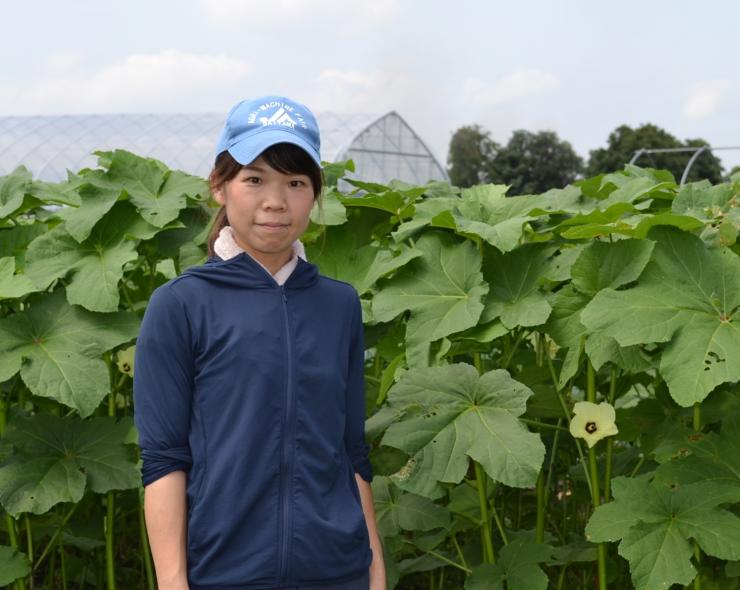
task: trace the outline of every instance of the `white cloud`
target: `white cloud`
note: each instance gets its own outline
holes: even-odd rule
[[[321,71],[309,88],[305,102],[315,111],[332,111],[350,113],[375,113],[380,114],[396,109],[399,113],[410,112],[423,112],[432,108],[432,93],[426,93],[427,84],[423,78],[413,75],[405,64],[401,63],[387,64],[384,68],[365,71],[330,68]],[[441,89],[437,94],[441,96]]]
[[[487,84],[478,77],[467,78],[463,84],[463,97],[465,102],[473,104],[484,104],[488,106],[494,106],[506,104],[529,96],[557,91],[560,87],[560,82],[557,76],[549,72],[536,69],[520,69],[499,79],[491,85]]]
[[[17,114],[70,113],[157,110],[177,111],[175,106],[195,96],[207,94],[215,88],[221,90],[235,86],[242,82],[252,70],[251,65],[243,61],[220,55],[200,55],[169,49],[155,54],[139,54],[127,56],[122,60],[105,66],[96,71],[86,71],[80,66],[81,58],[73,53],[52,55],[47,60],[48,76],[23,86],[0,88],[0,111]]]
[[[349,3],[344,0],[273,0],[269,2],[253,0],[201,0],[204,12],[210,20],[221,25],[238,27],[247,34],[256,27],[262,27],[269,23],[305,29],[307,24],[314,26],[318,23],[338,19],[345,19],[351,9],[352,26],[367,24],[368,20],[375,22],[384,22],[390,20],[397,14],[399,7],[399,0],[375,0],[357,3]]]
[[[730,86],[729,80],[725,79],[711,81],[705,82],[691,94],[684,104],[684,116],[688,119],[698,120],[706,118],[714,113],[724,98]]]

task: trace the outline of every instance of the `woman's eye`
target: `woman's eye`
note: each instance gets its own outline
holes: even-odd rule
[[[257,184],[261,182],[261,180],[259,177],[251,176],[245,179],[247,183]]]
[[[292,180],[291,183],[292,186],[297,187],[301,186],[305,186],[306,183],[302,180]]]

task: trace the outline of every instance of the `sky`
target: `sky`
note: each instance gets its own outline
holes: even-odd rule
[[[656,124],[681,139],[701,137],[715,147],[740,146],[740,63],[736,44],[740,3],[729,0],[658,0],[582,1],[368,0],[354,3],[347,0],[130,0],[126,2],[25,0],[1,0],[3,19],[0,30],[0,116],[46,114],[224,112],[243,98],[271,94],[286,95],[307,105],[315,112],[374,113],[398,112],[420,136],[444,166],[452,133],[463,125],[479,124],[503,145],[515,129],[553,130],[586,160],[590,150],[605,146],[610,132],[620,125]],[[727,170],[740,163],[740,149],[716,152]]]

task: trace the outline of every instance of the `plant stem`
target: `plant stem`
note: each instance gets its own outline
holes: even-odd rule
[[[473,354],[474,365],[479,375],[483,374],[482,373],[482,365],[480,353],[479,351],[474,351]]]
[[[524,329],[520,329],[516,339],[513,345],[509,347],[508,353],[507,353],[505,361],[502,365],[501,368],[508,370],[509,363],[510,363],[516,351],[524,337],[525,333]],[[510,336],[507,332],[506,337]]]
[[[571,416],[561,392],[558,388],[558,380],[549,354],[545,356],[547,360],[557,398],[559,402],[564,415],[564,416],[570,425]],[[583,466],[584,474],[590,493],[593,494],[589,472],[579,440],[573,437],[582,466]]]
[[[565,577],[565,575],[568,565],[567,567],[567,564],[562,566],[559,577],[558,578],[557,586],[557,590],[562,590]]]
[[[549,498],[551,487],[553,469],[555,457],[557,456],[557,450],[559,442],[560,430],[556,430],[553,439],[553,444],[551,450],[547,478],[545,484],[544,502],[545,506],[549,505]],[[562,417],[558,421],[558,426],[561,426],[562,422]]]
[[[599,482],[597,461],[595,449],[589,447],[589,464],[592,487],[592,502],[594,510],[600,505],[600,499]],[[606,590],[606,545],[600,542],[597,546],[597,556],[598,580],[599,590]],[[587,388],[586,392],[587,400],[592,403],[596,403],[596,374],[590,359],[587,359]]]
[[[537,543],[544,543],[545,514],[544,495],[545,497],[544,488],[544,481],[543,472],[540,470],[536,484],[537,509],[536,520],[536,532],[535,539]]]
[[[79,505],[79,503],[75,503],[63,518],[59,526],[45,547],[37,561],[33,566],[33,570],[37,569],[43,561],[46,555],[53,546],[57,539],[61,534],[64,527],[76,509]]]
[[[607,441],[606,458],[606,465],[604,479],[604,502],[609,502],[611,494],[612,463],[613,445],[613,438],[609,437]],[[609,402],[613,407],[616,394],[616,387],[617,369],[613,365],[611,368],[610,381]]]
[[[114,543],[113,533],[114,517],[114,507],[115,495],[112,491],[107,493],[106,498],[106,508],[105,531],[106,544],[105,548],[106,564],[106,578],[108,590],[115,590],[116,586],[115,580]]]
[[[697,574],[694,580],[694,585],[693,583],[694,590],[701,590],[701,573],[699,567],[701,563],[701,549],[695,538],[693,541],[693,552],[697,570]],[[693,428],[695,432],[700,432],[702,427],[701,424],[701,406],[700,402],[696,402],[693,407]]]
[[[33,533],[28,513],[23,514],[25,533],[26,531],[27,553],[29,562],[33,563]],[[30,581],[30,587],[33,588],[33,576]]]
[[[467,562],[465,559],[464,555],[458,542],[455,533],[453,533],[452,536],[452,540],[455,547],[460,560],[465,568],[468,568]]]
[[[114,538],[115,496],[115,492],[109,491],[106,495],[105,539],[106,576],[107,590],[116,590],[115,573],[114,550]],[[115,388],[109,392],[108,415],[112,417],[116,416],[115,395]],[[113,371],[110,351],[104,354],[106,364],[108,365],[109,373]]]
[[[15,550],[19,550],[19,546],[17,537],[17,533],[15,527],[15,520],[10,514],[6,512],[6,526],[8,530],[9,540],[10,544]],[[15,585],[17,590],[26,590],[25,580],[24,578],[20,578],[15,581]]]
[[[455,562],[451,560],[445,556],[439,553],[432,550],[425,550],[425,554],[426,553],[446,563],[467,573],[468,574],[472,573],[471,569]],[[412,545],[418,550],[419,548],[411,541],[407,539],[402,539],[402,542]]]
[[[497,511],[495,505],[495,495],[491,503],[490,507],[495,523],[505,545],[508,544],[508,539],[503,527]]]
[[[566,432],[569,432],[569,430],[559,424],[558,425],[546,423],[535,420],[520,417],[519,421],[533,426]]]
[[[701,431],[701,404],[698,402],[693,405],[693,427],[694,431],[699,432]]]
[[[483,559],[484,563],[495,563],[495,556],[492,542],[490,526],[490,518],[488,512],[488,505],[486,497],[486,473],[478,462],[474,460],[474,465],[476,476],[477,487],[479,496],[479,502],[481,513],[481,530],[483,541],[483,546],[484,552]]]
[[[60,536],[59,543],[58,542],[60,557],[60,571],[62,582],[62,590],[67,590],[66,566],[65,561],[65,554],[63,541],[63,537]]]
[[[630,475],[630,478],[634,477],[637,473],[640,467],[641,467],[645,460],[645,456],[641,455],[637,463],[633,469]]]

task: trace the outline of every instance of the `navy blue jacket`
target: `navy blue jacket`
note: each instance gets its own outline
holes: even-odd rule
[[[372,472],[365,439],[364,340],[360,299],[353,285],[321,275],[316,265],[299,258],[297,266],[282,286],[245,251],[227,260],[214,256],[155,289],[147,306],[137,341],[134,366],[134,417],[141,449],[143,486],[175,470],[187,471],[187,565],[190,590],[273,589],[291,585],[340,582],[358,577],[368,570],[373,556],[354,472],[372,482]]]

